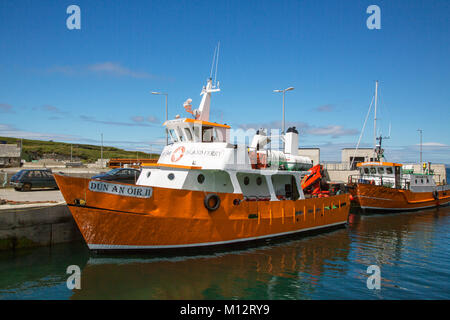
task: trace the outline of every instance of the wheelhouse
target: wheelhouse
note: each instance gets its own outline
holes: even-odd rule
[[[230,126],[223,124],[215,123],[206,121],[196,120],[188,118],[183,118],[181,119],[176,119],[164,122],[164,124],[167,128],[172,143],[184,142],[187,143],[200,143],[223,142],[228,142],[230,136],[229,132]]]

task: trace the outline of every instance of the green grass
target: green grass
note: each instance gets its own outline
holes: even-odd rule
[[[71,151],[71,144],[60,142],[23,139],[22,159],[27,161],[38,160],[42,158],[44,154],[51,154],[60,155],[70,159]],[[72,154],[73,158],[79,157],[84,163],[89,163],[94,162],[101,158],[101,146],[82,144],[72,144],[73,148]],[[113,147],[103,146],[103,159],[120,158],[129,158],[134,159],[138,158],[147,159],[157,159],[160,155],[141,152],[129,151]],[[20,142],[20,138],[0,137],[0,141],[5,141],[8,143],[16,143]]]

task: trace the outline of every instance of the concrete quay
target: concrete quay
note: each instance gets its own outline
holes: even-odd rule
[[[65,202],[58,203],[48,203],[17,205],[0,205],[0,250],[15,250],[21,248],[40,246],[49,246],[60,243],[75,241],[81,241],[82,237],[74,220]]]
[[[60,243],[75,241],[81,241],[82,237],[74,220],[59,190],[40,190],[25,192],[19,192],[12,189],[8,188],[6,189],[0,189],[0,199],[8,200],[7,204],[0,204],[0,250],[13,250],[30,247],[41,246],[49,246]]]

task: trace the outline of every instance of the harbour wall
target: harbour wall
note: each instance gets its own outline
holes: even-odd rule
[[[14,250],[22,248],[41,246],[50,246],[54,244],[76,241],[81,241],[82,237],[74,220],[66,204],[63,202],[56,204],[22,205],[2,205],[0,211],[0,250]]]

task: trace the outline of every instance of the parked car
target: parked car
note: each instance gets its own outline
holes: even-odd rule
[[[140,174],[140,170],[135,169],[131,168],[117,168],[109,171],[103,174],[93,176],[92,179],[99,180],[113,181],[125,183],[134,184],[138,179]]]
[[[23,169],[18,172],[12,176],[10,180],[10,184],[18,191],[28,191],[34,188],[51,188],[58,189],[56,182],[52,174],[49,170],[45,169]]]

